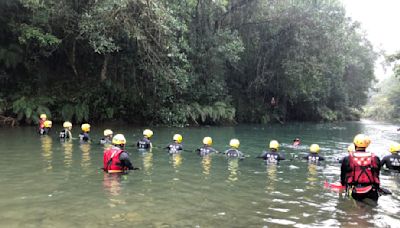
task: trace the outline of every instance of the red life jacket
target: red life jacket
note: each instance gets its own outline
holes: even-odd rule
[[[124,170],[122,166],[121,168],[121,163],[119,159],[120,154],[124,151],[123,150],[117,147],[114,147],[114,146],[105,150],[103,156],[103,169],[109,173],[123,172]]]
[[[363,184],[361,185],[375,184],[379,185],[380,181],[379,178],[378,173],[373,170],[378,169],[378,165],[376,161],[376,157],[374,154],[367,152],[354,152],[349,155],[349,164],[351,171],[347,173],[347,184],[352,185]]]

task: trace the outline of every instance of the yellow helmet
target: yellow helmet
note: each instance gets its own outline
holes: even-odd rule
[[[354,144],[350,144],[347,149],[349,153],[354,152],[355,152],[355,148]]]
[[[109,129],[105,129],[103,133],[105,137],[106,136],[109,136],[113,135],[113,131]]]
[[[237,149],[237,147],[238,149],[240,145],[240,141],[237,139],[231,139],[229,145],[232,147]]]
[[[271,140],[269,144],[269,148],[272,149],[278,150],[279,146],[279,142],[276,140]]]
[[[210,146],[212,145],[212,141],[213,142],[211,137],[204,137],[203,140],[203,144]]]
[[[86,123],[84,124],[82,124],[81,127],[82,131],[87,132],[91,131],[90,130],[90,124]]]
[[[183,139],[182,135],[178,134],[176,134],[173,136],[173,140],[177,142],[177,143],[181,143]]]
[[[400,151],[400,144],[398,143],[392,143],[390,146],[389,150],[391,153],[395,153],[399,151]]]
[[[66,128],[72,128],[72,123],[68,121],[67,121],[63,123],[63,127]]]
[[[44,123],[44,127],[47,128],[51,128],[52,126],[52,121],[48,120],[47,119]]]
[[[117,134],[113,137],[112,142],[112,144],[117,145],[124,145],[126,144],[126,140],[123,134]]]
[[[367,136],[363,134],[359,134],[357,135],[356,135],[353,141],[354,145],[357,147],[364,148],[368,147],[371,142],[370,138]]]
[[[320,149],[319,145],[317,144],[312,144],[310,147],[310,152],[313,153],[318,153]]]
[[[40,119],[42,119],[46,120],[47,119],[47,115],[45,114],[40,114]]]
[[[153,137],[153,131],[149,129],[147,129],[143,131],[143,135],[147,137],[147,138],[151,138],[152,135]]]

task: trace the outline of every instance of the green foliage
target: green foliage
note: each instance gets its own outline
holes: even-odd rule
[[[19,0],[0,3],[0,82],[4,94],[14,94],[3,98],[5,104],[13,103],[12,109],[6,105],[2,112],[17,116],[22,121],[28,122],[36,116],[39,109],[46,107],[51,110],[55,121],[71,120],[75,122],[90,121],[123,120],[142,124],[149,123],[182,126],[189,124],[220,124],[240,122],[281,122],[288,120],[332,121],[357,117],[367,98],[367,92],[373,81],[373,65],[376,55],[358,24],[346,18],[344,9],[339,1],[291,0],[242,1],[238,0],[149,0],[145,1],[125,0],[72,1],[66,0]],[[277,102],[276,106],[269,104],[273,96]]]
[[[378,84],[376,91],[372,92],[371,98],[368,104],[365,109],[365,116],[369,118],[380,120],[400,120],[400,92],[399,90],[400,82],[398,78],[393,76],[384,80]]]
[[[22,120],[23,120],[27,123],[31,123],[33,121],[34,123],[38,123],[40,114],[46,114],[50,119],[51,117],[51,113],[49,108],[44,105],[45,104],[53,104],[53,100],[49,98],[44,97],[40,97],[34,98],[23,96],[13,102],[12,105],[12,109],[13,113],[17,115],[17,119],[21,121]]]
[[[235,108],[223,102],[216,102],[210,106],[208,105],[202,106],[195,102],[187,106],[186,117],[192,121],[197,124],[207,124],[233,123],[235,115]]]
[[[34,42],[38,45],[39,48],[52,48],[55,46],[59,45],[62,41],[56,37],[52,34],[43,32],[40,28],[38,28],[25,24],[21,24],[19,30],[20,28],[20,35],[18,39],[21,44],[26,44]]]

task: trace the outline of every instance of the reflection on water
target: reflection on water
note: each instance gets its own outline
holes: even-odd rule
[[[90,161],[91,161],[90,152],[91,147],[90,143],[81,143],[79,147],[82,153],[81,167],[86,171],[89,171]]]
[[[228,180],[230,182],[234,182],[238,180],[238,173],[239,163],[239,159],[231,158],[229,159],[228,160],[228,169],[229,173]]]
[[[41,141],[42,153],[43,158],[46,163],[46,170],[50,170],[53,168],[52,165],[52,157],[53,153],[52,148],[52,139],[50,136],[46,135],[40,137]]]
[[[205,156],[203,156],[202,159],[203,174],[208,175],[210,174],[211,167],[212,157],[213,156],[207,155]]]
[[[178,168],[182,165],[183,158],[181,153],[178,153],[170,155],[170,159],[174,169],[175,169],[176,172],[179,172]]]
[[[318,175],[317,168],[318,168],[317,164],[309,163],[308,166],[308,171],[307,182],[306,189],[313,189],[318,188],[320,187],[318,181]]]
[[[72,156],[73,148],[73,144],[70,139],[69,141],[61,141],[61,144],[64,150],[64,164],[65,168],[70,168],[72,163]]]
[[[267,180],[266,181],[266,192],[274,192],[277,180],[277,165],[275,164],[268,164],[270,165],[266,165]]]
[[[147,175],[151,175],[152,174],[153,160],[153,154],[151,148],[149,151],[143,152],[141,153],[143,162],[144,173]],[[134,164],[133,164],[134,166],[136,165]]]
[[[121,196],[122,188],[122,183],[121,185],[122,180],[127,179],[127,175],[121,174],[116,173],[110,174],[104,172],[103,175],[103,187],[108,196],[109,200],[108,206],[111,208],[114,208],[120,205],[124,205],[126,204],[126,200],[117,196]]]
[[[121,179],[122,175],[120,174],[109,174],[105,172],[104,171],[103,180],[103,186],[105,191],[111,196],[116,196],[120,195],[121,191]]]

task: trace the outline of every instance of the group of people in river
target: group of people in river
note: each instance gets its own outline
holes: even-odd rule
[[[366,198],[371,199],[376,201],[380,195],[391,193],[387,189],[381,188],[379,175],[382,167],[386,166],[387,169],[400,172],[400,143],[393,143],[388,150],[392,153],[386,156],[381,160],[378,156],[366,150],[372,141],[367,135],[359,134],[354,137],[353,142],[348,148],[348,155],[340,160],[341,164],[340,186],[353,198],[357,200],[362,200]],[[106,145],[103,155],[103,170],[108,173],[125,173],[129,171],[139,169],[133,166],[128,154],[125,149],[126,141],[124,134],[118,134],[114,135],[112,130],[106,129],[104,132],[104,137],[100,140],[100,144]],[[269,142],[269,150],[263,151],[257,158],[263,159],[268,164],[277,164],[281,161],[286,159],[284,155],[278,152],[280,145],[276,139]],[[222,153],[229,158],[233,158],[242,159],[246,157],[239,149],[240,145],[240,141],[235,138],[230,140],[229,144],[230,148]],[[220,153],[212,147],[213,141],[211,137],[207,136],[203,138],[203,145],[195,150],[199,156],[207,156]],[[154,131],[146,128],[143,132],[143,137],[136,144],[138,150],[146,151],[153,147],[151,140]],[[312,144],[309,148],[309,154],[300,158],[316,164],[326,159],[319,154],[320,148],[318,144]],[[181,153],[184,149],[182,144],[183,138],[181,134],[174,134],[172,143],[165,147],[169,154],[174,154]],[[48,134],[52,125],[51,121],[47,120],[46,114],[40,115],[39,134]],[[72,123],[67,121],[63,123],[63,129],[59,134],[60,139],[72,139]],[[90,141],[90,124],[85,123],[81,125],[82,132],[78,135],[81,142],[86,142]],[[300,138],[293,139],[293,146],[296,147],[301,144]]]

